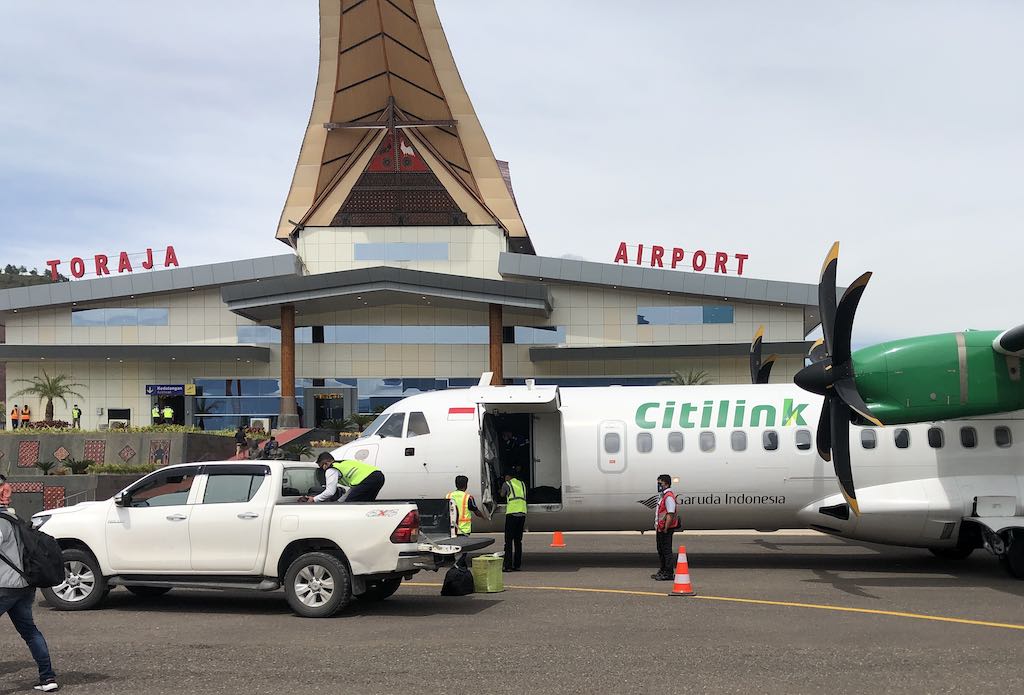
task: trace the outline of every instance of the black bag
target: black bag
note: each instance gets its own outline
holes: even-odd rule
[[[0,517],[10,522],[18,539],[21,550],[21,570],[9,559],[0,553],[0,559],[21,575],[30,587],[45,588],[57,586],[63,583],[65,579],[62,551],[56,540],[51,536],[33,528],[25,521],[9,514],[0,512]]]
[[[467,568],[456,565],[447,571],[442,587],[441,595],[446,596],[461,596],[474,593],[474,582],[472,574]]]

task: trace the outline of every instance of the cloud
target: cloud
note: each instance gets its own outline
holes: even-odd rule
[[[539,254],[571,255],[585,242],[589,259],[610,261],[620,240],[748,253],[747,272],[752,277],[815,282],[822,257],[833,240],[842,240],[841,284],[868,268],[876,273],[861,305],[854,339],[861,340],[1021,323],[1012,288],[1024,205],[1018,191],[1024,151],[1024,93],[1015,88],[1023,55],[1024,6],[998,2],[669,2],[632,3],[523,0],[513,4],[437,0],[459,68],[497,156],[511,160],[518,201]],[[174,244],[187,264],[279,253],[286,249],[273,238],[309,113],[317,61],[317,2],[231,1],[154,5],[101,0],[84,4],[9,0],[0,6],[0,207],[5,225],[5,261],[40,266],[46,258]]]

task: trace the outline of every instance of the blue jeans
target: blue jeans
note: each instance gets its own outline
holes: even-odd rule
[[[49,651],[45,639],[34,623],[32,611],[36,593],[35,588],[28,588],[23,590],[0,595],[0,615],[7,613],[17,631],[27,644],[38,667],[41,682],[56,678],[51,663]]]

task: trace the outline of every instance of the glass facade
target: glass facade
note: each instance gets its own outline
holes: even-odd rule
[[[71,315],[71,326],[76,327],[146,326],[167,326],[169,322],[169,310],[165,308],[102,308],[98,309],[73,309]]]
[[[486,345],[489,341],[488,327],[477,325],[336,325],[317,327],[296,327],[296,343],[355,344],[369,344],[382,345],[395,344]],[[560,344],[565,342],[566,330],[564,326],[541,327],[509,326],[504,329],[504,342],[511,344],[541,345]],[[280,344],[280,329],[270,326],[248,325],[237,327],[237,339],[240,344]]]
[[[710,324],[727,324],[734,323],[734,308],[730,306],[663,306],[659,307],[637,307],[637,325],[687,325]]]
[[[449,243],[417,243],[395,242],[393,243],[354,243],[354,261],[449,261]]]

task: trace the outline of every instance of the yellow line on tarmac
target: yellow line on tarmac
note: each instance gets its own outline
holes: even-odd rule
[[[875,609],[850,607],[832,605],[731,597],[696,595],[689,598],[726,602],[823,610],[865,614],[987,627],[1024,631],[1024,625],[941,616]],[[667,593],[631,590],[546,586],[506,585],[507,589],[609,594],[654,597],[669,597]],[[441,583],[404,582],[404,586],[421,587],[442,587]]]

